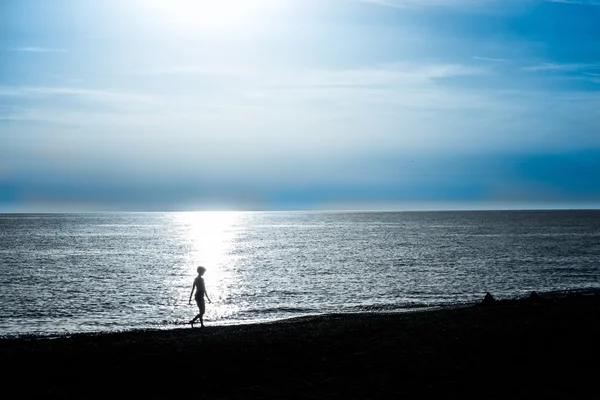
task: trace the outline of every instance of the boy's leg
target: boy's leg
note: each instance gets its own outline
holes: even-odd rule
[[[203,298],[200,304],[200,313],[199,315],[200,319],[201,327],[204,327],[203,320],[203,316],[205,312],[205,305],[204,298]]]

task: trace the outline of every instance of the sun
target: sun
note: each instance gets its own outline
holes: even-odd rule
[[[149,9],[155,12],[155,17],[160,19],[180,29],[200,31],[207,31],[237,29],[243,28],[258,23],[259,18],[275,6],[277,0],[139,0]]]

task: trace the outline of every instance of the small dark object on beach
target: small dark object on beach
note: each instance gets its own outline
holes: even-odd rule
[[[532,291],[529,297],[529,300],[533,301],[537,301],[540,300],[540,297],[536,291]]]
[[[487,292],[483,299],[482,304],[484,304],[485,305],[494,303],[495,301],[494,297],[488,292]]]

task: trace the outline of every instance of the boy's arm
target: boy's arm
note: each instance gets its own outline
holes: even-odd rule
[[[192,291],[191,291],[188,304],[191,304],[191,301],[192,297],[196,284],[195,280],[194,283],[192,287]]]
[[[202,283],[202,287],[204,294],[209,302],[210,304],[211,302],[211,301],[207,293],[205,286],[204,281]]]

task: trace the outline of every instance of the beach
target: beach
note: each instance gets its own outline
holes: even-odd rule
[[[600,296],[595,290],[538,296],[422,311],[387,313],[334,314],[290,319],[268,323],[228,326],[185,327],[169,330],[149,330],[94,334],[75,334],[67,337],[0,339],[0,353],[5,371],[3,375],[3,391],[13,398],[64,398],[169,397],[189,396],[205,399],[348,399],[419,398],[434,395],[446,398],[577,398],[597,390],[598,360],[600,353]]]

